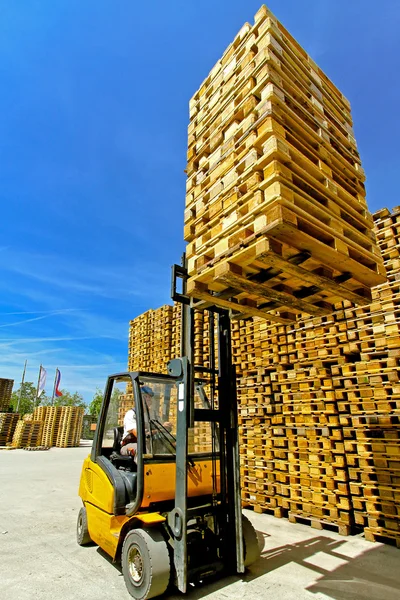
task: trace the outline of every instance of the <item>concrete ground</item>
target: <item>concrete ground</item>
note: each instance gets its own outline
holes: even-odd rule
[[[75,538],[76,518],[81,505],[77,493],[82,461],[89,451],[87,447],[35,452],[17,450],[0,452],[0,594],[1,600],[85,600],[122,600],[131,598],[126,590],[121,572],[98,547],[78,547]],[[346,600],[400,600],[400,551],[394,547],[368,542],[361,537],[342,537],[332,531],[317,531],[307,526],[290,524],[285,520],[245,511],[258,531],[264,546],[260,560],[242,577],[230,577],[191,590],[188,599],[222,599],[317,600],[329,599]],[[169,600],[184,599],[181,594],[171,593],[164,597]]]

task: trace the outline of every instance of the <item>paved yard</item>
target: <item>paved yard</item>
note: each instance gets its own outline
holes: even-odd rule
[[[80,505],[77,491],[82,460],[90,452],[87,447],[68,449],[52,449],[46,452],[0,451],[0,596],[2,600],[85,600],[129,600],[121,573],[97,547],[81,548],[75,542],[75,524]],[[400,551],[393,547],[367,542],[361,537],[342,537],[330,531],[317,531],[306,526],[289,524],[286,520],[247,511],[265,545],[261,558],[243,577],[232,577],[192,590],[187,599],[222,599],[317,600],[327,599],[348,600],[400,600]],[[168,594],[168,600],[183,599],[181,594]]]

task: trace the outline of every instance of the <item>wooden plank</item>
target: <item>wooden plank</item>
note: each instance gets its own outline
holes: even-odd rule
[[[237,312],[241,313],[245,316],[261,317],[261,318],[269,320],[273,322],[285,323],[289,323],[293,321],[293,319],[286,318],[248,305],[243,305],[212,295],[208,290],[206,285],[199,282],[189,280],[187,286],[187,295],[193,298],[206,301],[210,305],[216,305]],[[198,308],[202,305],[196,304]]]

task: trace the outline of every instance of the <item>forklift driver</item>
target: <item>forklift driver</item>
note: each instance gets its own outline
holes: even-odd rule
[[[120,454],[124,456],[130,455],[135,456],[137,447],[137,434],[136,413],[135,408],[131,408],[126,412],[124,419],[124,430],[121,445]],[[154,395],[153,390],[148,386],[141,386],[141,394],[144,401],[149,408],[151,407],[151,399]]]
[[[120,454],[124,456],[130,455],[135,456],[137,448],[137,434],[136,413],[134,408],[128,410],[124,418],[124,429],[121,446]],[[160,421],[153,413],[152,408],[152,400],[154,393],[152,389],[148,386],[141,386],[141,392],[142,398],[145,404],[145,414],[146,412],[145,421],[148,421],[148,417]],[[173,428],[171,422],[164,422],[163,427],[169,431]],[[151,433],[154,433],[153,428]],[[145,436],[148,437],[149,433]]]

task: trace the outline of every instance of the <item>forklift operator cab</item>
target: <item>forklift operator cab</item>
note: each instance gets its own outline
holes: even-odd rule
[[[177,413],[183,400],[179,400],[183,383],[174,376],[136,372],[109,376],[91,454],[84,462],[79,491],[84,504],[79,522],[82,532],[87,525],[88,538],[98,544],[116,560],[121,550],[120,541],[124,538],[120,534],[135,516],[134,524],[142,523],[147,526],[166,520],[160,513],[171,510],[174,506],[176,470],[176,437]],[[218,469],[212,465],[211,444],[206,442],[193,444],[189,438],[188,448],[190,459],[188,479],[188,497],[209,496],[218,491]],[[135,456],[124,456],[120,454],[123,429],[120,424],[127,411],[131,407],[135,410],[137,427],[137,450]],[[143,401],[142,386],[150,387],[154,394],[151,403]],[[125,407],[121,414],[120,404]]]
[[[112,501],[114,516],[125,515],[127,510],[131,514],[160,502],[173,501],[175,494],[175,479],[176,421],[178,405],[178,384],[177,379],[167,375],[156,375],[136,373],[128,373],[109,377],[104,400],[91,454],[84,467],[87,482],[94,479],[99,485],[101,479],[106,487],[96,490],[79,490],[88,494],[87,500],[97,506],[99,498],[98,493],[105,500],[105,488],[108,488],[109,496],[107,503],[110,509]],[[134,408],[137,425],[137,445],[136,456],[124,456],[120,453],[123,435],[123,428],[120,424],[128,410]],[[211,479],[207,477],[207,486],[197,485],[193,492],[208,493],[212,491]],[[144,400],[142,390],[144,386],[150,388],[154,394],[150,402]],[[197,445],[197,454],[202,450],[207,453],[212,449],[204,443],[202,448]],[[121,398],[125,407],[121,414]]]

